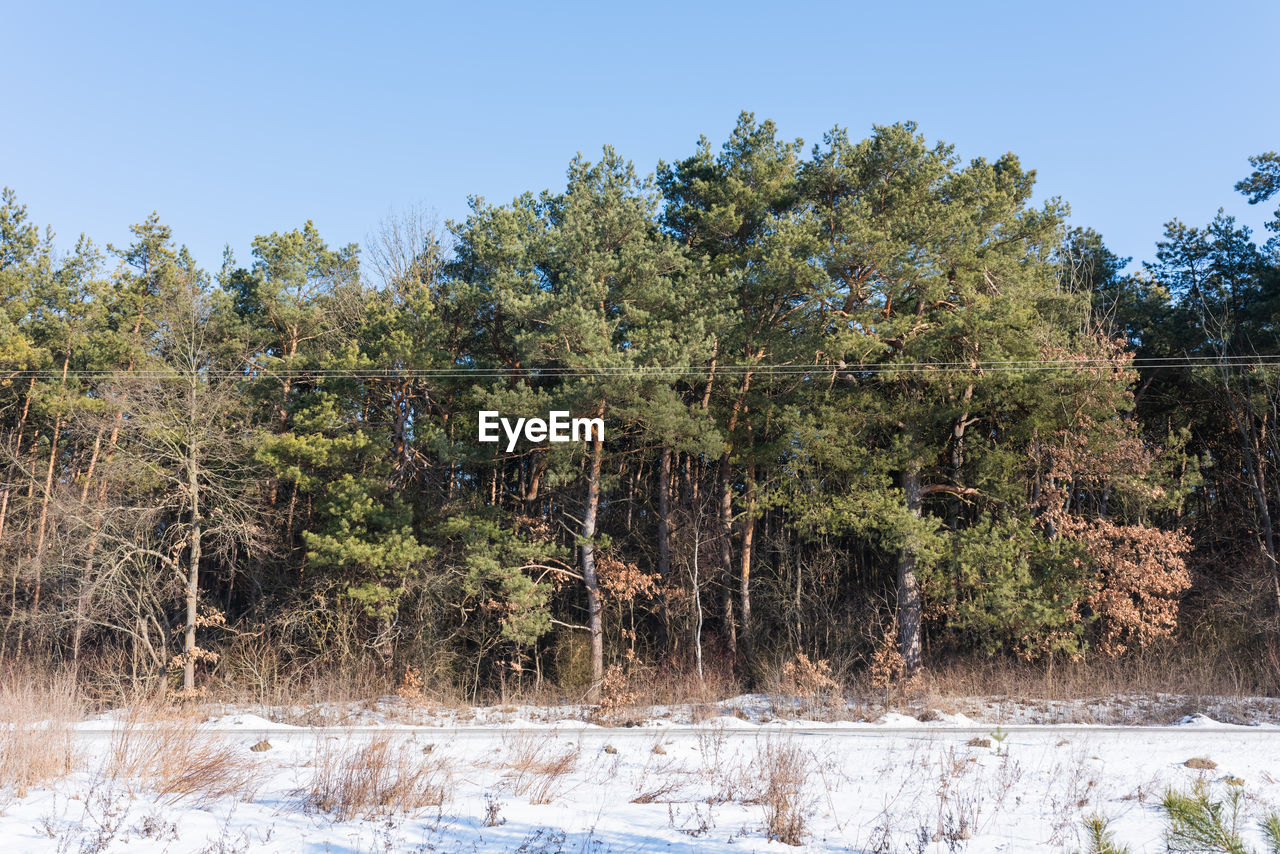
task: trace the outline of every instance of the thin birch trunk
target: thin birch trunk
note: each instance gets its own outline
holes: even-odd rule
[[[581,532],[582,541],[581,554],[584,585],[587,593],[588,607],[588,624],[590,635],[592,675],[592,684],[587,695],[587,701],[591,703],[599,702],[601,685],[604,677],[603,657],[602,602],[596,573],[594,547],[599,501],[599,490],[603,453],[603,438],[598,431],[593,431],[587,501]],[[602,405],[596,412],[603,414]]]

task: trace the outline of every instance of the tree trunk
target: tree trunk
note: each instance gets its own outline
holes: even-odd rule
[[[658,574],[664,585],[668,582],[670,571],[670,502],[672,467],[672,450],[668,447],[663,447],[660,460],[657,503],[658,515],[657,522]],[[666,601],[664,596],[660,600],[659,619],[659,646],[665,648],[669,631],[669,615]]]
[[[693,532],[692,569],[692,578],[693,596],[695,611],[695,622],[693,628],[693,644],[695,653],[696,671],[701,685],[704,679],[702,644],[703,612],[699,566],[699,555],[701,543],[702,514],[700,511],[695,518]]]
[[[633,524],[636,491],[640,476],[641,471],[641,467],[637,466],[635,471],[631,477],[627,478],[628,482],[626,504],[626,508],[625,529],[630,530]],[[619,467],[619,481],[625,476],[625,463]]]
[[[289,415],[289,399],[292,388],[292,363],[299,344],[299,331],[291,326],[289,330],[289,337],[283,348],[283,370],[282,389],[279,404],[277,408],[277,436],[287,431]],[[272,478],[268,491],[268,505],[274,510],[277,504],[280,481],[278,477]]]
[[[105,458],[108,463],[114,459],[119,437],[123,423],[124,415],[123,411],[117,411],[107,446],[107,453]],[[140,310],[135,320],[135,324],[131,333],[132,337],[136,340],[139,334],[144,316],[144,311]],[[135,367],[135,357],[131,355],[124,369],[124,375],[130,375]],[[104,480],[99,490],[99,504],[105,500],[107,484]]]
[[[86,558],[81,571],[80,586],[77,592],[76,617],[72,646],[72,656],[73,666],[78,667],[79,655],[87,609],[88,595],[94,555],[96,548],[100,525],[95,512],[89,543],[86,552]],[[80,497],[81,508],[86,508],[92,480],[100,452],[105,424],[97,432]]]
[[[547,456],[539,455],[533,460],[529,484],[524,500],[529,504],[527,511],[536,516],[535,509],[539,496],[541,482],[547,468]]]
[[[31,399],[35,383],[35,377],[33,374],[29,381],[22,412],[19,419],[18,428],[12,457],[16,461],[21,457],[22,441],[28,416]],[[0,497],[0,545],[3,544],[5,527],[10,496],[10,487],[6,485]]]
[[[87,588],[91,581],[93,562],[99,540],[102,520],[101,515],[105,502],[108,485],[105,479],[98,489],[92,529],[81,576],[81,589],[77,598],[77,623],[73,639],[73,664],[78,667],[80,649],[83,637],[84,620],[88,605]],[[114,459],[123,423],[123,411],[116,413],[107,442],[105,462],[109,463]],[[81,505],[85,504],[96,464],[100,453],[102,432],[101,427],[95,439],[93,452],[81,497]],[[136,338],[141,328],[143,313],[139,311],[131,334]],[[131,356],[124,370],[126,375],[132,372],[136,360]]]
[[[917,556],[909,543],[900,549],[897,578],[897,607],[899,638],[899,650],[903,660],[904,676],[911,677],[918,673],[922,664],[921,641],[922,600],[917,570]],[[919,471],[913,468],[903,471],[901,481],[907,508],[912,516],[918,518],[920,514]]]
[[[712,346],[712,352],[707,381],[701,403],[701,407],[704,412],[708,410],[715,379],[718,355],[718,339],[713,339]]]
[[[1277,558],[1274,530],[1266,494],[1265,481],[1254,453],[1252,437],[1252,412],[1250,407],[1242,414],[1238,408],[1224,368],[1224,388],[1229,405],[1230,414],[1241,440],[1241,444],[1249,485],[1254,496],[1255,504],[1262,535],[1262,543],[1272,585],[1273,602],[1276,612],[1280,615],[1280,563]]]
[[[52,436],[48,468],[46,474],[39,518],[35,559],[35,587],[32,605],[32,614],[38,613],[42,585],[42,566],[46,537],[48,510],[51,497],[57,450],[62,422],[62,406],[64,401],[69,364],[70,350],[65,355],[60,384],[59,405]]]
[[[750,580],[755,526],[755,506],[756,494],[755,473],[753,468],[746,473],[746,514],[743,520],[742,541],[740,560],[739,587],[740,607],[740,644],[747,673],[751,672],[754,650],[751,616]]]
[[[724,629],[727,651],[736,668],[738,661],[738,634],[734,611],[734,577],[737,573],[733,565],[732,547],[733,521],[730,451],[727,447],[720,459],[719,478],[720,564],[725,581],[724,596]],[[746,396],[750,388],[753,372],[749,370],[744,374],[742,383],[733,404],[728,421],[726,433],[730,442],[745,407]]]
[[[581,554],[583,579],[587,594],[588,610],[588,625],[590,634],[592,677],[592,683],[586,698],[589,703],[599,702],[601,684],[604,677],[603,654],[602,603],[595,566],[594,543],[599,503],[599,490],[603,451],[603,438],[598,431],[592,431],[591,457],[588,478],[588,491],[586,507],[581,530]],[[603,406],[597,412],[603,413]]]
[[[724,623],[723,629],[727,653],[736,664],[738,653],[737,623],[735,617],[733,586],[730,582],[734,574],[732,555],[732,492],[730,482],[730,454],[726,451],[720,459],[718,480],[719,488],[719,505],[718,510],[720,557],[720,567],[722,575],[726,580],[723,599]]]
[[[186,597],[186,621],[184,647],[184,690],[189,692],[195,689],[195,658],[197,609],[199,585],[199,564],[201,556],[201,539],[202,531],[197,456],[193,446],[188,461],[188,488],[191,505],[191,529],[189,539]]]
[[[951,456],[951,474],[954,485],[961,486],[963,470],[965,433],[969,424],[970,406],[974,389],[973,384],[968,384],[962,396],[964,411],[956,420],[953,429]],[[952,498],[948,511],[948,525],[952,531],[958,530],[962,497],[956,493]]]

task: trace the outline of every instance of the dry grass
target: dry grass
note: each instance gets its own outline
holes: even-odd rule
[[[743,692],[743,685],[734,677],[728,664],[708,660],[701,680],[690,666],[663,665],[642,670],[639,675],[632,677],[629,688],[634,695],[634,705],[641,708],[657,705],[708,705]]]
[[[1027,663],[999,657],[958,657],[933,661],[918,679],[897,685],[889,692],[875,686],[864,661],[820,661],[774,657],[762,651],[755,675],[755,688],[775,696],[767,718],[822,720],[872,720],[889,708],[916,715],[922,708],[1004,721],[1014,710],[1031,722],[1168,724],[1197,711],[1228,722],[1245,723],[1275,712],[1253,696],[1267,693],[1248,668],[1214,653],[1183,646],[1137,652],[1118,659],[1092,658],[1086,662]],[[465,692],[422,678],[392,680],[367,668],[355,671],[314,669],[304,677],[290,676],[267,692],[216,689],[214,695],[240,709],[236,701],[269,699],[273,705],[258,710],[272,719],[303,725],[367,723],[362,713],[373,710],[380,719],[422,724],[444,715],[464,724],[473,714]],[[509,688],[502,708],[513,709],[515,704],[538,706],[546,719],[583,716],[598,723],[627,726],[656,714],[693,722],[727,713],[719,702],[744,690],[727,665],[711,659],[703,680],[676,663],[632,667],[611,674],[610,704],[586,710],[548,681]],[[653,706],[670,706],[666,713]]]
[[[534,735],[522,733],[510,738],[503,738],[507,753],[502,765],[506,770],[504,776],[509,779],[512,793],[518,797],[528,797],[530,804],[549,804],[563,791],[568,776],[577,768],[581,750],[575,745],[557,745],[552,735]]]
[[[802,845],[806,832],[808,806],[805,800],[804,785],[810,759],[807,753],[788,741],[767,743],[756,761],[754,770],[759,781],[759,799],[764,808],[768,839],[795,846]]]
[[[634,793],[632,803],[679,802],[684,798],[677,795],[691,779],[693,775],[677,760],[661,758],[661,754],[657,754],[650,750],[645,758],[643,765],[631,780]],[[609,780],[617,776],[616,770],[610,773]]]
[[[631,799],[631,803],[644,804],[659,802],[679,802],[683,799],[675,796],[681,791],[683,781],[674,779],[667,779],[653,787],[645,789]]]
[[[932,662],[924,673],[910,684],[901,686],[889,704],[861,673],[850,682],[854,696],[863,698],[876,715],[888,708],[914,715],[925,709],[999,720],[1015,718],[1023,722],[1158,725],[1174,724],[1186,715],[1201,713],[1228,723],[1250,723],[1275,717],[1277,704],[1251,662],[1185,644],[1158,650],[1139,650],[1119,658],[1093,657],[1083,662],[1024,662],[998,657],[970,656]]]
[[[129,709],[113,734],[100,774],[155,793],[171,803],[190,797],[200,803],[224,797],[251,799],[265,778],[265,769],[240,749],[214,736],[200,733],[195,713],[138,704]]]
[[[1085,662],[1025,663],[1010,659],[978,657],[965,658],[930,666],[924,688],[929,692],[946,697],[969,696],[1008,696],[1066,700],[1104,696],[1165,693],[1182,695],[1233,697],[1266,694],[1247,662],[1240,661],[1238,656],[1222,656],[1183,645],[1137,652],[1118,658],[1095,657]]]
[[[1163,701],[1141,712],[1138,722],[1165,723],[1202,708],[1201,698],[1229,699],[1269,695],[1256,664],[1210,644],[1203,649],[1184,644],[1132,653],[1114,660],[1093,656],[1084,662],[1025,662],[1001,657],[970,656],[931,661],[920,678],[893,686],[890,706],[913,712],[924,706],[947,712],[971,712],[970,698],[1065,701],[1124,696],[1179,695],[1181,701]],[[863,659],[817,660],[761,652],[754,676],[755,688],[779,696],[771,716],[829,720],[874,718],[886,708],[886,689],[877,686]],[[687,663],[664,663],[611,671],[609,703],[593,712],[595,721],[617,725],[647,717],[653,706],[679,707],[674,714],[698,720],[723,713],[717,704],[746,690],[726,662],[710,656],[700,680]],[[269,692],[269,700],[293,724],[342,724],[347,711],[374,698],[406,693],[405,679],[394,680],[369,668],[327,672],[317,668],[303,676],[287,676]],[[436,709],[466,710],[473,700],[464,691],[422,676],[423,687],[410,686],[406,700],[379,710],[413,723]],[[546,681],[507,687],[503,703],[538,706],[551,711],[580,699]],[[268,699],[262,690],[251,693],[218,691],[220,699]],[[1118,722],[1106,710],[1090,708],[1080,714],[1098,714],[1097,722]]]
[[[27,673],[9,673],[0,683],[0,789],[19,798],[26,797],[30,788],[46,785],[71,772],[76,764],[72,724],[82,718],[82,708],[72,681],[66,678],[35,680]]]
[[[896,685],[889,697],[874,685],[864,658],[811,659],[762,648],[752,671],[754,688],[776,696],[762,717],[831,720],[875,718],[888,708],[914,714],[925,708],[1004,721],[1015,711],[1025,720],[1042,722],[1167,724],[1198,711],[1229,723],[1246,723],[1275,716],[1278,703],[1259,698],[1273,697],[1255,656],[1234,655],[1238,645],[1211,639],[1197,646],[1187,642],[1110,659],[1092,656],[1085,662],[1028,663],[1000,657],[960,656],[932,660],[920,679]],[[227,651],[224,665],[211,683],[205,710],[212,713],[251,710],[278,721],[303,725],[339,725],[384,720],[423,724],[445,716],[464,724],[472,715],[470,691],[416,669],[394,672],[374,665],[286,665],[271,649],[247,642]],[[611,703],[594,711],[597,721],[626,726],[656,714],[695,722],[729,712],[719,702],[747,690],[724,659],[709,655],[702,680],[683,662],[636,665],[611,671]],[[29,701],[16,701],[7,721],[20,723],[24,710],[90,702],[94,711],[156,702],[140,694],[149,688],[117,673],[112,683],[104,661],[101,668],[82,667],[80,682],[74,688],[49,665],[31,664],[22,679],[0,674],[12,701],[15,689],[33,692]],[[505,709],[526,704],[540,707],[545,719],[591,715],[549,680],[508,686]],[[11,756],[23,731],[20,725],[9,738]],[[45,703],[43,694],[51,690],[62,695]]]
[[[419,746],[402,743],[394,746],[388,737],[376,737],[369,741],[349,742],[339,746],[324,741],[318,746],[312,775],[306,787],[300,791],[305,805],[312,809],[332,814],[339,821],[414,813],[428,807],[441,807],[452,792],[452,774],[448,761],[435,754],[425,755]]]
[[[378,698],[395,696],[398,683],[376,667],[327,667],[288,668],[274,660],[271,652],[260,652],[256,646],[234,649],[228,656],[237,655],[236,664],[212,690],[211,695],[224,710],[256,709],[265,716],[286,723],[303,726],[343,725],[351,722],[351,716],[368,707]]]

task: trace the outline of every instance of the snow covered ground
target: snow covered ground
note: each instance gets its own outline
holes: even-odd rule
[[[169,721],[109,714],[44,737],[68,739],[74,750],[71,773],[19,792],[10,785],[0,797],[0,839],[8,852],[510,852],[744,852],[748,851],[1015,852],[1083,850],[1082,817],[1104,815],[1119,841],[1136,853],[1164,851],[1160,799],[1169,787],[1186,789],[1203,779],[1214,798],[1241,787],[1251,818],[1280,808],[1280,728],[1273,724],[1233,725],[1194,715],[1168,727],[1122,727],[1075,724],[982,723],[958,714],[883,715],[875,720],[808,721],[779,713],[779,701],[753,696],[730,701],[705,720],[684,710],[658,709],[625,727],[587,724],[560,710],[439,710],[418,716],[437,725],[393,723],[379,706],[365,708],[363,725],[303,727],[245,712]],[[799,846],[769,839],[771,829]],[[1251,820],[1246,838],[1260,844]]]

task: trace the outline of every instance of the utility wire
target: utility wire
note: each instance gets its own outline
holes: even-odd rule
[[[1017,373],[1031,371],[1091,370],[1121,368],[1265,367],[1280,364],[1280,355],[1272,356],[1181,356],[1141,357],[1120,363],[1107,358],[1063,359],[846,363],[837,362],[805,364],[787,363],[663,366],[625,366],[591,369],[564,367],[474,367],[355,369],[287,368],[253,365],[240,370],[197,371],[201,377],[229,379],[243,378],[316,379],[328,378],[371,379],[490,378],[663,377],[706,376],[713,371],[719,375],[740,375],[748,372],[772,375],[842,374],[847,375],[947,372],[954,373]],[[100,377],[123,376],[144,379],[163,379],[190,375],[187,371],[148,368],[131,370],[83,369],[67,370],[67,377]],[[60,378],[64,372],[56,368],[14,370],[6,373],[0,368],[0,379]]]

